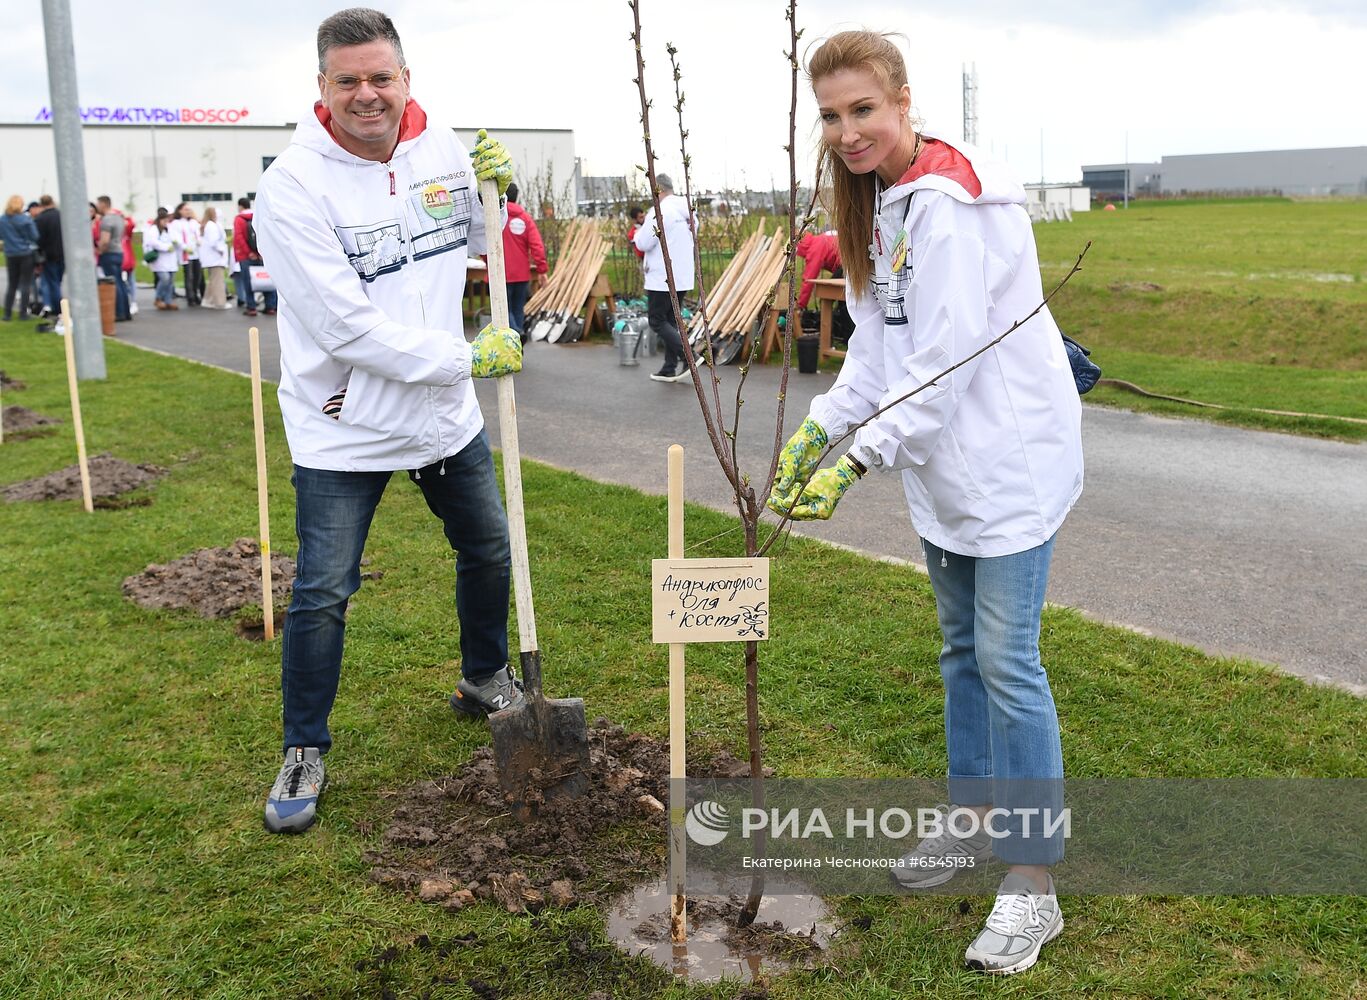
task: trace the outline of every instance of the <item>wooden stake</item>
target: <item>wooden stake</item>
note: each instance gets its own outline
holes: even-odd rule
[[[74,349],[74,334],[68,299],[61,299],[61,314],[64,332],[65,352],[72,412],[77,448],[84,507],[87,512],[93,512],[93,503],[79,398]]]
[[[679,943],[687,940],[685,879],[686,845],[684,824],[686,767],[685,722],[685,643],[671,643],[669,647],[669,735],[670,757],[670,868],[673,887],[670,920],[671,941]],[[668,450],[668,556],[672,559],[684,559],[683,446],[674,443]]]
[[[252,326],[249,330],[249,344],[253,415],[257,473],[258,509],[261,561],[262,599],[265,641],[274,640],[274,623],[266,459],[258,327]]]

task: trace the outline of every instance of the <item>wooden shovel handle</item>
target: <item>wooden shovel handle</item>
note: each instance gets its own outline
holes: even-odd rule
[[[500,424],[500,433],[515,604],[521,653],[532,653],[538,651],[526,534],[513,375],[497,378]],[[480,182],[479,188],[482,205],[487,252],[487,274],[493,326],[508,327],[509,321],[499,195],[496,182],[491,179]],[[534,684],[539,690],[539,676]]]

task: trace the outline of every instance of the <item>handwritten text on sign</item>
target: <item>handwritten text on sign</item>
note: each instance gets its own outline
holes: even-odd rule
[[[729,642],[765,640],[769,638],[769,560],[765,558],[750,559],[656,559],[652,566],[653,641],[659,643]]]

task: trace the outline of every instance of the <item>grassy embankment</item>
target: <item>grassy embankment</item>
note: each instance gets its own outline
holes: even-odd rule
[[[1089,402],[1351,440],[1367,440],[1367,425],[1255,413],[1252,407],[1367,419],[1367,201],[1292,201],[1268,199],[1194,202],[1133,202],[1127,211],[1076,213],[1072,223],[1037,224],[1035,230],[1046,286],[1060,279],[1088,239],[1094,243],[1084,268],[1059,295],[1052,308],[1061,328],[1093,350],[1106,376],[1133,382],[1153,392],[1221,404],[1233,409],[1221,411],[1148,400],[1118,389],[1100,387],[1087,397]]]
[[[261,803],[278,761],[278,648],[236,639],[230,624],[143,610],[122,599],[119,581],[147,565],[255,533],[254,465],[247,380],[108,342],[109,380],[82,386],[89,449],[170,467],[148,505],[85,514],[77,501],[0,505],[0,937],[0,996],[33,998],[338,996],[471,998],[470,978],[494,984],[503,998],[581,998],[601,988],[617,999],[686,995],[661,972],[608,946],[600,912],[584,907],[527,919],[482,904],[453,915],[371,884],[361,854],[381,841],[393,789],[453,771],[488,734],[452,718],[444,700],[455,677],[450,554],[416,491],[398,477],[380,509],[367,551],[384,578],[367,583],[354,601],[322,823],[302,838],[269,837],[260,830]],[[850,929],[825,969],[775,979],[775,999],[1020,996],[1353,998],[1367,989],[1363,898],[1064,898],[1068,927],[1035,970],[1002,984],[959,969],[962,951],[991,905],[986,897],[880,898],[837,900]],[[1047,610],[1041,640],[1057,698],[1070,773],[1083,776],[1361,776],[1367,768],[1367,704],[1342,692],[1087,621],[1065,609]],[[914,572],[796,539],[775,566],[776,637],[763,648],[762,708],[770,762],[784,775],[936,775],[945,769],[935,615],[926,580]],[[645,583],[664,534],[664,501],[528,463],[525,476],[542,645],[551,691],[583,694],[591,711],[662,737],[666,718],[666,650],[650,645]],[[698,753],[743,747],[743,690],[738,650],[714,645],[690,650],[690,747]],[[4,399],[52,415],[67,415],[61,341],[17,324],[0,337],[0,365],[30,386]],[[70,430],[2,446],[4,483],[35,476],[74,461]],[[266,395],[276,548],[293,551],[288,462],[274,397]],[[688,537],[702,541],[728,526],[719,513],[690,509]],[[811,622],[864,622],[868,606],[881,608],[877,628],[818,628]],[[688,996],[735,998],[735,982],[688,990]],[[732,536],[695,553],[734,554]],[[425,933],[437,948],[404,947]],[[393,961],[371,962],[392,945]]]

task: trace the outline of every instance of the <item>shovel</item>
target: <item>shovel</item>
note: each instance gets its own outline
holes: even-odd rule
[[[520,644],[520,671],[525,697],[524,703],[488,716],[501,788],[510,796],[514,813],[523,821],[535,814],[540,804],[547,799],[581,796],[588,786],[589,750],[583,699],[547,699],[542,692],[540,655],[536,634],[524,515],[513,376],[497,378],[502,453],[516,613]],[[489,286],[493,326],[508,326],[508,309],[497,183],[489,179],[480,183],[486,235]]]

